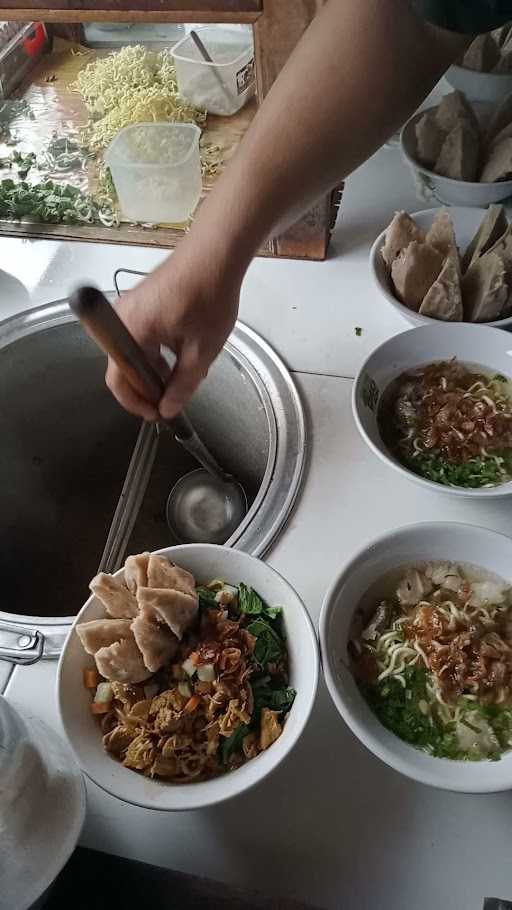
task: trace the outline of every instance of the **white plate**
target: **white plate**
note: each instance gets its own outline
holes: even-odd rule
[[[422,210],[411,215],[420,228],[428,232],[438,212],[447,211],[452,220],[458,247],[462,256],[474,236],[485,216],[485,210],[477,207],[441,207]],[[384,244],[386,231],[383,231],[377,238],[371,248],[369,260],[372,276],[383,298],[404,318],[412,325],[438,325],[444,321],[419,314],[407,307],[398,300],[393,293],[389,271],[381,256],[381,250]],[[500,328],[505,328],[512,325],[512,316],[488,323],[476,323],[476,325],[488,325]]]

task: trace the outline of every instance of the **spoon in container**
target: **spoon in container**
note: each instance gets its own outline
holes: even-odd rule
[[[187,415],[183,412],[170,420],[160,421],[170,430],[174,437],[202,466],[180,478],[169,494],[166,507],[167,524],[179,542],[205,542],[222,544],[226,542],[242,521],[247,511],[247,498],[241,485],[229,474],[223,470],[197,434]],[[107,355],[111,356],[125,377],[138,392],[157,405],[165,389],[163,381],[103,293],[94,287],[81,287],[70,296],[69,305],[87,333]]]

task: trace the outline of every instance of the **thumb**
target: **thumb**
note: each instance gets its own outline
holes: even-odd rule
[[[206,377],[210,363],[206,356],[200,355],[195,345],[191,346],[184,344],[178,355],[177,360],[163,395],[158,406],[160,415],[164,419],[170,419],[180,412],[194,393],[201,381]]]

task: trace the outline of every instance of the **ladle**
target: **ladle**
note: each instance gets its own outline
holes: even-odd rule
[[[170,420],[163,421],[175,438],[203,467],[181,477],[170,492],[166,507],[167,523],[175,536],[181,543],[196,542],[225,543],[240,524],[247,511],[247,499],[242,486],[229,474],[223,470],[197,434],[187,415],[183,412]],[[111,356],[125,377],[140,394],[157,404],[165,391],[163,381],[103,293],[96,288],[90,286],[77,289],[70,298],[69,305],[87,333],[107,355]]]

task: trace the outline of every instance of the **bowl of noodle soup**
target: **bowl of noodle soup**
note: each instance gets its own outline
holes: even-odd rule
[[[131,621],[105,616],[105,590],[99,587],[101,578],[110,588],[120,586],[125,598],[130,596],[127,565],[113,576],[98,575],[90,585],[94,593],[79,612],[69,634],[59,661],[57,692],[62,725],[81,769],[99,786],[125,802],[155,810],[188,810],[209,806],[245,792],[272,772],[293,748],[305,728],[314,703],[319,671],[319,659],[315,630],[304,605],[289,583],[267,564],[240,551],[210,544],[187,544],[132,558],[152,560],[189,576],[197,586],[199,601],[193,627],[181,635],[180,648],[191,635],[196,648],[183,663],[178,649],[153,676],[147,671],[125,684],[99,681],[93,702],[87,678],[92,673],[113,681],[106,661],[109,650],[119,654],[123,641],[99,649],[93,658],[88,644],[96,625],[103,636],[105,627]],[[256,718],[259,700],[268,705],[279,695],[268,675],[262,680],[257,666],[243,676],[244,693],[250,685],[251,704],[246,717],[235,711],[240,682],[219,659],[235,652],[226,645],[241,635],[251,643],[251,659],[269,666],[257,650],[269,637],[280,646],[272,658],[276,666],[285,657],[287,692],[293,694],[286,705],[273,704],[274,711],[262,706]],[[217,736],[214,753],[205,765],[207,732],[218,725],[214,694],[229,687],[218,708],[231,715],[232,728]],[[256,733],[262,735],[265,710],[274,726],[279,722],[277,736],[246,754],[246,739],[254,719]],[[233,594],[238,591],[238,615],[245,613],[239,598],[242,586],[252,605],[246,604],[249,624],[235,621]],[[142,616],[142,593],[165,595],[166,591],[151,587],[149,572],[136,593]],[[102,689],[115,689],[109,713],[102,712]],[[214,634],[219,620],[229,635],[218,648]],[[201,774],[185,758],[184,748],[201,760]],[[197,693],[209,688],[213,716],[202,716],[208,698]],[[113,712],[121,719],[121,727],[102,726]],[[111,736],[127,734],[127,741],[112,749]],[[233,618],[228,618],[227,600],[233,608]],[[142,666],[140,653],[131,667]],[[162,765],[172,763],[172,771]],[[175,677],[174,669],[184,670]]]
[[[370,751],[395,770],[417,781],[442,789],[472,793],[496,792],[512,788],[512,540],[490,530],[468,525],[441,522],[411,525],[387,533],[361,550],[332,583],[322,606],[319,629],[324,674],[333,703],[351,730]]]
[[[416,327],[389,339],[372,352],[360,369],[353,387],[352,407],[356,424],[363,439],[380,459],[403,476],[430,490],[457,496],[488,499],[512,494],[512,348],[508,333],[488,326],[458,323]]]

